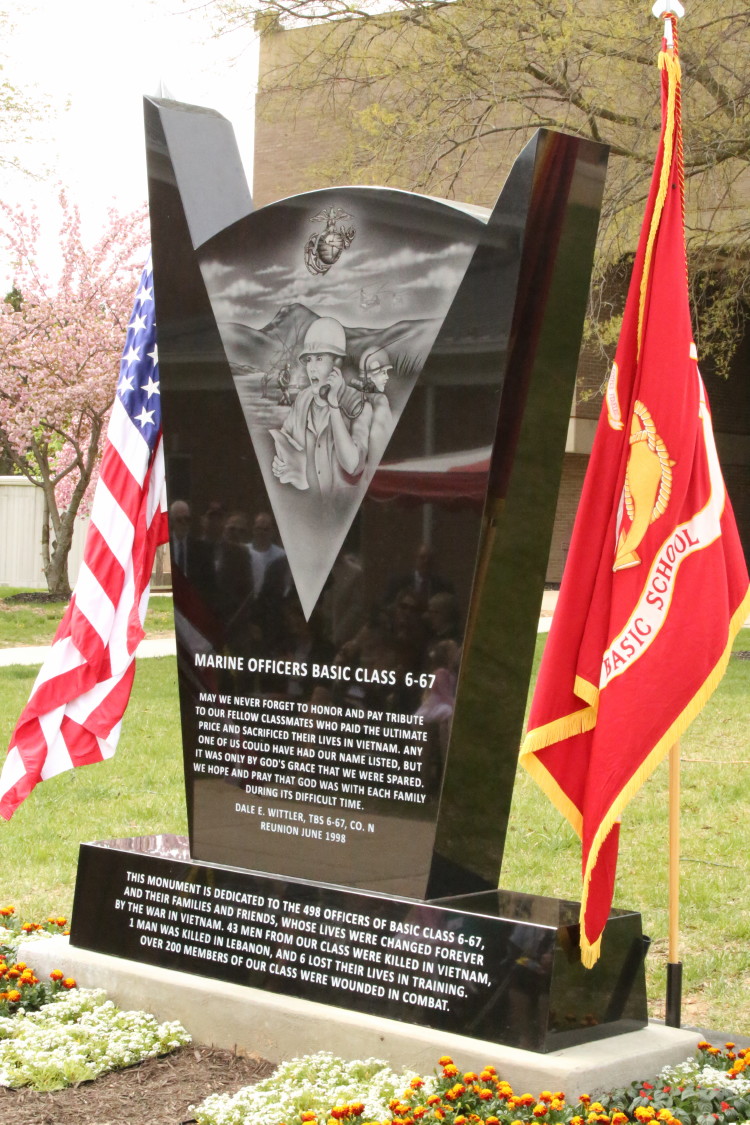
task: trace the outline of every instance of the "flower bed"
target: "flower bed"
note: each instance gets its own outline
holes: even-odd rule
[[[701,1042],[695,1059],[662,1071],[656,1082],[639,1082],[595,1100],[585,1094],[570,1104],[562,1091],[516,1094],[490,1065],[479,1073],[461,1072],[450,1057],[441,1057],[438,1074],[424,1078],[409,1072],[393,1073],[385,1062],[372,1059],[351,1064],[323,1053],[289,1061],[267,1079],[232,1096],[215,1094],[191,1109],[199,1125],[481,1125],[651,1125],[725,1125],[750,1119],[750,1079],[742,1074],[750,1065],[750,1051],[734,1052],[734,1044],[726,1044],[724,1051]]]
[[[122,1011],[108,1000],[104,991],[78,988],[75,981],[58,970],[51,971],[49,982],[39,980],[30,966],[13,958],[19,941],[63,931],[66,919],[50,917],[46,923],[17,923],[12,906],[0,909],[3,924],[0,928],[0,1086],[16,1087],[29,1086],[41,1091],[53,1090],[95,1078],[112,1070],[127,1067],[150,1057],[166,1054],[190,1042],[190,1036],[178,1022],[159,1023],[151,1014],[139,1011]]]

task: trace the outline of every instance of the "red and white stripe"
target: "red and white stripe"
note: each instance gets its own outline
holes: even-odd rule
[[[8,820],[37,783],[69,769],[113,756],[134,677],[136,647],[144,635],[143,624],[148,603],[150,577],[157,546],[168,539],[161,432],[154,432],[150,442],[118,395],[114,403],[79,577],[70,603],[15,730],[0,778],[0,815]]]

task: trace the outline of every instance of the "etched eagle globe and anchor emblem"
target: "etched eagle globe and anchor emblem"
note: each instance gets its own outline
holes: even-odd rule
[[[344,226],[342,221],[354,217],[341,207],[327,207],[311,217],[310,222],[325,222],[324,231],[312,235],[305,245],[304,252],[305,265],[310,273],[314,275],[325,274],[339,259],[344,251],[349,248],[356,234],[356,228]]]

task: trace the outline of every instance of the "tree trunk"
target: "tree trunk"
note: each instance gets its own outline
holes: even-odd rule
[[[67,566],[69,552],[72,544],[73,518],[69,518],[69,512],[63,513],[60,519],[57,537],[49,546],[49,513],[47,497],[45,493],[45,505],[43,539],[47,539],[49,560],[45,568],[45,572],[49,593],[60,600],[70,599],[71,593]]]

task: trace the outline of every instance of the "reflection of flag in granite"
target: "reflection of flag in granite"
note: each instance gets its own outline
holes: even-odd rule
[[[679,61],[665,40],[659,59],[662,72],[662,132],[618,347],[579,508],[559,600],[538,681],[522,755],[523,763],[582,838],[581,954],[585,965],[595,963],[613,894],[620,816],[624,807],[708,699],[726,668],[732,641],[750,609],[747,571],[717,458],[705,392],[697,365],[690,320],[685,255]]]
[[[72,767],[100,761],[114,754],[134,675],[134,651],[142,638],[152,567],[157,546],[168,539],[164,494],[164,470],[152,279],[150,262],[143,274],[127,336],[80,573],[70,603],[15,730],[0,779],[0,815],[8,819],[37,783]]]

